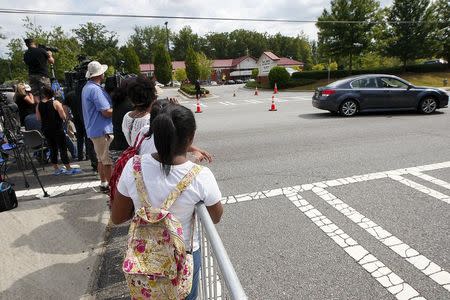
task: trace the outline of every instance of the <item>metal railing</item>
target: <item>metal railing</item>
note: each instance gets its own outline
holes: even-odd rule
[[[226,299],[241,300],[246,300],[247,297],[244,291],[221,240],[219,235],[211,219],[204,203],[199,203],[196,205],[197,219],[197,227],[199,234],[200,244],[202,256],[202,264],[199,283],[199,299],[203,300],[218,299],[222,300]]]

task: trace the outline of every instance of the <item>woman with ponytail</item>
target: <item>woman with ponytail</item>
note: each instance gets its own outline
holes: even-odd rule
[[[163,203],[170,193],[183,179],[186,175],[195,169],[199,170],[187,187],[168,210],[181,222],[185,245],[190,249],[191,241],[191,234],[192,218],[195,206],[200,201],[204,202],[214,223],[219,223],[224,209],[220,201],[222,197],[214,175],[207,167],[200,167],[187,159],[187,153],[192,145],[195,136],[196,126],[194,115],[190,109],[180,105],[166,105],[152,122],[151,127],[157,152],[152,154],[144,154],[141,158],[141,168],[142,176],[151,206],[157,208],[162,207]],[[117,192],[113,203],[111,219],[113,223],[118,224],[125,222],[131,219],[137,209],[142,208],[135,182],[133,170],[133,159],[130,159],[124,168],[117,187]],[[185,299],[196,299],[197,295],[201,257],[197,230],[193,234],[193,242],[192,246],[194,262],[194,273],[191,294]]]
[[[154,141],[153,132],[151,125],[146,125],[141,130],[138,135],[138,139],[145,135],[145,138],[141,144],[139,151],[139,155],[147,154],[151,154],[157,152]],[[171,105],[180,105],[173,99],[159,99],[153,103],[150,112],[150,124],[154,121],[159,114],[166,106]],[[208,152],[193,145],[188,148],[188,152],[192,154],[195,158],[195,162],[203,162],[205,161],[211,163],[212,161],[212,156]]]

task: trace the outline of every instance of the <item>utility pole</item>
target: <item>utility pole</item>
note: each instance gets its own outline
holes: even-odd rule
[[[165,24],[166,30],[166,37],[167,51],[169,54],[170,57],[169,39],[168,22],[167,20],[164,24]],[[172,79],[173,74],[172,73],[171,79],[170,86],[173,86],[173,77]],[[172,70],[172,65],[171,67],[171,72]]]

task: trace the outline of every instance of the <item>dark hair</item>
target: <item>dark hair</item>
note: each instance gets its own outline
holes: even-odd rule
[[[111,93],[111,97],[113,109],[118,107],[121,103],[125,101],[129,101],[127,98],[127,92],[129,85],[136,79],[134,78],[130,78],[123,80],[120,86],[114,89]]]
[[[174,157],[177,155],[181,155],[186,153],[188,144],[190,140],[194,136],[196,128],[196,124],[194,115],[190,109],[180,105],[167,105],[153,121],[151,126],[153,130],[155,144],[162,167],[163,170],[167,176],[170,172]]]
[[[24,38],[25,45],[26,43],[27,48],[30,48],[32,43],[35,43],[35,40],[32,38],[26,38],[25,40]]]
[[[176,105],[171,102],[170,102],[168,98],[163,98],[165,99],[159,99],[154,102],[153,102],[150,113],[150,125],[149,130],[146,134],[147,138],[150,138],[152,135],[153,134],[152,123],[162,110],[168,105]]]
[[[52,87],[44,86],[43,86],[40,91],[40,94],[44,97],[48,99],[50,99],[54,97],[55,95],[54,91],[50,88]]]
[[[133,81],[128,85],[127,91],[127,95],[130,100],[133,104],[135,109],[139,111],[145,111],[151,104],[157,98],[156,93],[155,83],[151,80],[146,77],[140,75]]]

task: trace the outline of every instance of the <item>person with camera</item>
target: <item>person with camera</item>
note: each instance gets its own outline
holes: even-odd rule
[[[101,180],[100,190],[107,193],[109,190],[108,184],[110,180],[112,171],[112,161],[109,154],[109,146],[113,139],[112,112],[112,102],[110,96],[100,84],[101,84],[105,77],[104,73],[108,70],[108,65],[102,65],[97,61],[93,61],[88,64],[88,69],[86,73],[86,77],[88,81],[83,88],[82,93],[82,112],[87,135],[93,142],[94,148],[98,161],[97,169]]]
[[[27,47],[28,48],[23,57],[25,63],[28,67],[29,79],[29,83],[31,87],[31,92],[34,96],[35,103],[39,103],[41,89],[45,86],[50,87],[51,85],[50,79],[48,73],[48,64],[54,64],[54,59],[52,55],[52,52],[40,47],[38,47],[35,40],[30,38],[24,40]]]

